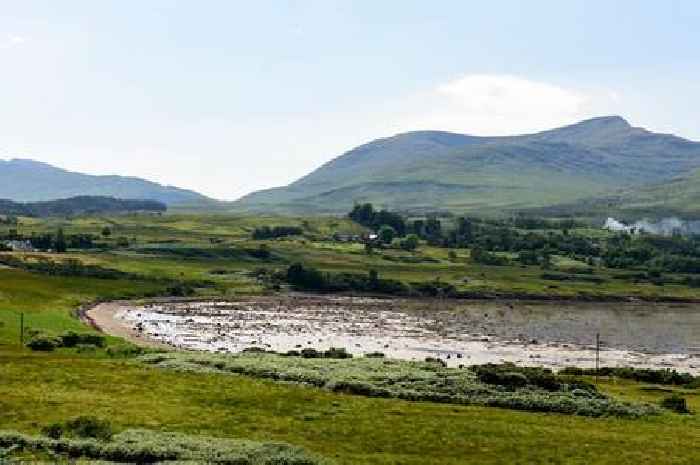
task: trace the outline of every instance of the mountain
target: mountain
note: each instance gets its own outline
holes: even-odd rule
[[[0,215],[15,216],[33,216],[37,217],[58,216],[69,216],[83,214],[100,214],[134,212],[150,212],[161,213],[167,211],[167,206],[161,202],[150,200],[126,200],[109,197],[89,196],[79,196],[66,199],[36,202],[16,202],[9,200],[0,199]]]
[[[182,205],[205,204],[213,200],[193,191],[170,186],[165,186],[139,178],[112,175],[96,176],[73,172],[58,168],[45,163],[24,159],[13,159],[8,161],[0,160],[0,198],[23,202],[61,199],[78,196],[106,196],[124,199],[154,200],[170,205]]]
[[[536,215],[551,216],[573,215],[580,217],[591,217],[602,219],[609,217],[620,218],[632,222],[642,219],[660,219],[672,217],[677,217],[696,220],[700,219],[700,170],[695,170],[681,176],[659,183],[624,189],[605,195],[581,199],[576,201],[528,210],[525,212]]]
[[[654,133],[631,125],[618,115],[588,119],[572,125],[533,134],[499,137],[482,137],[437,131],[416,131],[373,141],[348,151],[288,186],[260,191],[247,195],[233,204],[234,210],[288,213],[335,213],[348,211],[355,202],[370,202],[389,208],[415,211],[440,209],[459,212],[478,211],[509,211],[567,202],[623,188],[648,184],[674,178],[700,166],[700,144],[671,135]]]

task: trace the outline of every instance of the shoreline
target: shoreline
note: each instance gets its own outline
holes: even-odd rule
[[[564,315],[558,327],[542,329],[543,339],[509,337],[506,333],[514,328],[503,328],[504,335],[488,332],[486,327],[474,328],[463,309],[420,309],[426,300],[394,299],[389,301],[367,297],[324,296],[304,294],[282,296],[250,296],[237,299],[149,299],[146,303],[130,301],[115,301],[96,304],[85,311],[83,320],[94,325],[102,332],[124,338],[139,346],[171,350],[186,350],[233,353],[255,346],[282,352],[308,347],[319,349],[330,347],[344,347],[357,355],[375,351],[386,352],[387,357],[415,360],[436,356],[455,366],[510,361],[522,365],[545,366],[555,369],[571,366],[590,368],[596,348],[571,336],[579,327],[590,315],[577,315],[568,308],[559,308],[551,302],[541,303],[534,315],[525,302],[518,302],[515,308],[505,300],[501,303],[507,314],[504,319],[489,322],[491,329],[499,325],[521,327],[521,318],[538,320],[544,314]],[[689,348],[684,352],[648,351],[624,344],[601,349],[602,365],[660,369],[667,368],[696,374],[700,374],[700,353],[694,353]],[[639,303],[630,303],[629,315],[654,314],[653,308],[647,308]],[[497,313],[494,301],[484,301],[469,311]],[[579,303],[576,310],[620,313],[620,309],[599,309],[590,303]],[[458,330],[450,329],[455,323],[463,326]],[[436,323],[442,328],[426,330]],[[377,314],[383,314],[386,321],[377,319]],[[439,321],[446,315],[453,320]],[[698,309],[693,308],[691,314],[698,314]],[[562,327],[570,332],[558,332]]]

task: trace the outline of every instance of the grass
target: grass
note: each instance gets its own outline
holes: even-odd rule
[[[320,465],[327,461],[309,456],[300,449],[281,443],[264,443],[171,433],[155,432],[149,430],[137,429],[124,431],[110,438],[97,439],[90,437],[67,438],[65,437],[53,438],[0,431],[0,446],[16,449],[23,454],[44,454],[59,459],[93,459],[132,463],[153,463],[178,461],[188,463],[228,464],[247,465]]]
[[[373,358],[325,359],[281,356],[276,354],[258,354],[222,355],[174,353],[149,355],[141,358],[143,362],[157,366],[182,371],[236,373],[256,377],[320,387],[335,392],[344,392],[372,397],[395,398],[467,405],[483,405],[530,411],[553,412],[595,417],[610,416],[634,418],[658,413],[658,408],[647,404],[620,402],[600,394],[590,386],[568,382],[549,373],[539,372],[540,384],[534,376],[529,379],[515,367],[504,369],[500,378],[487,383],[472,370],[447,368],[433,362],[416,362]],[[505,377],[510,377],[527,384],[522,386],[509,384]]]
[[[668,413],[635,420],[611,418],[592,419],[567,415],[524,412],[494,408],[364,397],[228,374],[176,372],[149,367],[129,359],[108,357],[103,349],[88,354],[65,348],[49,354],[35,353],[18,347],[19,315],[24,312],[26,326],[54,335],[68,330],[91,331],[74,317],[74,308],[91,300],[141,296],[164,291],[156,282],[47,276],[11,269],[0,269],[0,427],[35,435],[46,425],[87,413],[110,420],[118,432],[136,428],[260,441],[286,442],[348,465],[500,463],[525,464],[700,464],[700,421],[698,417]],[[198,291],[226,295],[263,292],[262,286],[248,273],[258,267],[281,269],[298,259],[326,271],[366,272],[376,268],[382,277],[413,281],[440,279],[470,291],[516,291],[574,296],[584,293],[700,297],[700,290],[672,285],[662,287],[612,280],[613,270],[597,271],[607,281],[601,284],[567,281],[552,289],[538,267],[486,267],[470,263],[468,250],[457,250],[457,260],[449,261],[446,250],[423,246],[413,254],[389,250],[368,257],[360,246],[321,240],[335,230],[357,228],[343,219],[166,215],[161,217],[130,215],[114,217],[39,220],[22,219],[21,233],[55,231],[99,233],[106,224],[112,228],[111,245],[120,235],[135,239],[128,248],[86,252],[72,251],[69,255],[86,262],[155,277],[167,277],[182,280],[212,279],[217,286]],[[266,224],[305,225],[307,237],[266,242],[279,260],[190,259],[144,254],[141,249],[158,243],[172,246],[254,248],[260,243],[249,239],[252,228]],[[601,390],[616,399],[657,404],[670,392],[650,389],[639,383],[603,380]],[[700,411],[698,390],[670,388],[688,399],[691,410]],[[409,255],[432,259],[418,263],[383,259],[384,254]],[[554,265],[576,265],[559,259]],[[109,337],[109,345],[124,343]],[[212,274],[218,268],[231,273]]]
[[[58,334],[69,330],[84,331],[85,327],[73,314],[75,308],[84,303],[97,299],[113,299],[135,297],[160,290],[158,284],[129,281],[47,276],[38,275],[19,270],[0,269],[0,346],[18,343],[20,330],[20,315],[24,314],[25,328],[35,329],[50,334]]]
[[[611,464],[624,463],[657,464],[695,464],[700,458],[700,452],[696,446],[700,433],[699,417],[665,414],[647,419],[591,419],[563,415],[519,412],[494,408],[456,406],[335,394],[324,390],[224,374],[179,372],[151,368],[129,361],[78,357],[72,354],[37,354],[2,350],[0,359],[0,429],[14,429],[35,434],[46,424],[63,421],[85,412],[110,420],[117,430],[140,428],[263,441],[284,441],[333,459],[339,464],[460,464],[466,460],[484,464],[521,463]],[[622,397],[657,402],[667,394],[640,390],[638,384],[625,382],[604,387]],[[692,410],[700,409],[700,398],[696,395],[689,398]]]
[[[104,226],[112,228],[112,236],[102,241],[113,246],[122,235],[130,240],[129,247],[113,248],[107,251],[75,251],[57,257],[51,254],[42,254],[52,258],[77,258],[87,263],[153,277],[187,280],[209,280],[218,283],[215,292],[230,295],[238,293],[260,293],[264,288],[247,274],[257,268],[285,269],[291,262],[300,261],[324,271],[366,273],[370,269],[376,269],[381,277],[416,282],[438,279],[456,286],[459,290],[485,294],[493,293],[559,296],[563,298],[633,296],[649,298],[700,298],[700,289],[678,284],[655,285],[647,282],[636,283],[616,278],[630,272],[599,268],[595,270],[600,283],[572,280],[555,282],[542,278],[543,270],[537,266],[485,266],[470,262],[468,249],[455,250],[458,259],[450,260],[446,249],[421,245],[417,251],[379,250],[368,256],[361,244],[341,243],[328,240],[334,231],[359,232],[363,229],[344,218],[322,217],[294,218],[211,215],[178,215],[157,216],[143,215],[128,215],[112,217],[83,217],[72,219],[22,219],[19,233],[26,234],[56,231],[60,226],[68,233],[88,233],[98,235]],[[304,236],[268,241],[253,241],[250,236],[255,227],[281,225],[301,226],[305,231]],[[184,257],[166,253],[148,253],[155,246],[162,250],[181,248],[206,249],[225,248],[241,251],[240,257],[220,258]],[[244,250],[257,248],[262,244],[269,246],[274,258],[269,260],[255,259],[245,255]],[[564,257],[553,257],[554,270],[580,268],[583,264]],[[603,233],[583,229],[572,233],[589,235]],[[212,274],[213,270],[231,270],[227,274]],[[683,276],[667,273],[667,277],[682,280]]]

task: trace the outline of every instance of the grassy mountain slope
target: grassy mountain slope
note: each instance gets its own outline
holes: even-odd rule
[[[645,217],[652,218],[661,218],[675,216],[687,219],[700,219],[700,170],[694,170],[687,174],[659,183],[621,190],[612,194],[596,197],[581,199],[574,202],[559,204],[535,210],[535,213],[558,216],[564,214],[604,218],[610,216],[625,218],[634,221]]]
[[[113,176],[96,176],[67,171],[44,163],[22,159],[14,159],[7,161],[0,160],[0,198],[18,201],[42,201],[81,196],[107,196],[125,199],[134,199],[155,200],[169,205],[188,204],[206,204],[212,200],[193,191],[163,185],[135,177]]]
[[[700,166],[700,144],[669,135],[653,133],[630,125],[621,117],[602,117],[535,134],[504,137],[479,137],[432,131],[411,132],[371,142],[349,151],[288,186],[253,193],[234,203],[237,210],[288,212],[344,212],[356,201],[369,201],[392,208],[409,209],[442,209],[460,211],[518,209],[571,201],[630,186],[637,186],[672,178]]]

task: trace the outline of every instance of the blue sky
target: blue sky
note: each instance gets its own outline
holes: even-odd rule
[[[509,134],[536,131],[598,115],[620,114],[636,125],[700,140],[697,112],[700,102],[700,2],[688,1],[358,1],[60,1],[0,1],[0,158],[29,157],[79,171],[132,175],[202,191],[218,198],[232,199],[256,189],[286,184],[352,147],[372,139],[414,129],[441,129],[474,134]]]

